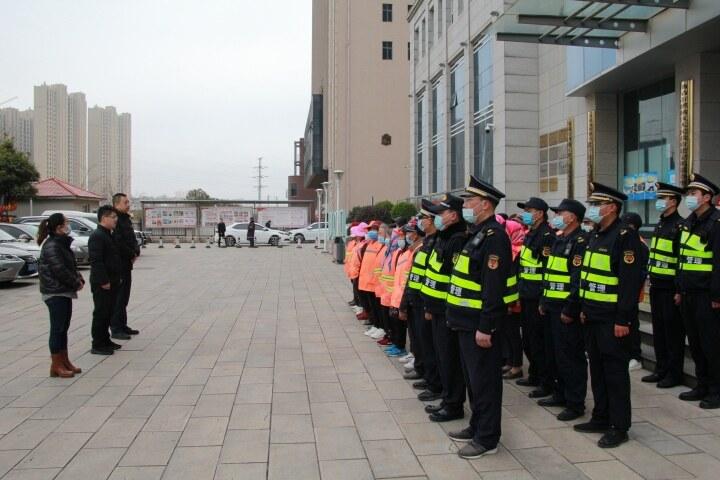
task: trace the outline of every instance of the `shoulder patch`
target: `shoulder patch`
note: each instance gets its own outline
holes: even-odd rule
[[[634,251],[630,250],[628,250],[623,252],[623,261],[627,264],[633,264],[635,260],[635,255]]]
[[[495,230],[491,228],[490,228],[486,230],[485,235],[488,236],[493,235],[495,232]]]
[[[573,266],[577,267],[581,266],[582,262],[582,257],[579,255],[575,255],[572,262],[573,264]]]
[[[620,230],[620,234],[623,235],[627,234],[628,230],[623,228],[623,229]]]
[[[581,236],[577,238],[576,243],[583,243],[585,242],[585,238]]]
[[[453,255],[452,262],[454,266],[456,264],[458,259],[460,255],[460,253],[456,253]]]
[[[545,246],[542,251],[542,255],[545,257],[546,257],[550,256],[551,252],[551,247],[549,246]]]
[[[498,268],[500,260],[498,255],[489,255],[487,265],[489,269],[494,270]]]
[[[552,232],[546,232],[545,231],[544,236],[548,236],[551,235]]]

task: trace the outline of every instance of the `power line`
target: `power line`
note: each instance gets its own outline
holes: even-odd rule
[[[253,178],[257,179],[257,184],[254,188],[258,190],[258,200],[262,200],[262,189],[268,186],[262,183],[262,180],[268,178],[268,175],[263,175],[262,171],[266,169],[262,164],[263,157],[258,157],[258,165],[252,169],[257,170],[257,175],[252,177]]]

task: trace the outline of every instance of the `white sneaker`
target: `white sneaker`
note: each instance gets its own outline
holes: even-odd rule
[[[638,370],[642,368],[642,364],[638,361],[635,359],[631,359],[629,363],[629,368],[628,366],[629,371],[633,371]]]
[[[369,327],[364,333],[364,335],[369,336],[370,336],[376,332],[377,330],[377,328],[373,326]]]
[[[385,335],[385,331],[382,328],[376,329],[376,332],[369,336],[372,338],[376,340],[378,340],[384,337]]]
[[[406,355],[398,358],[398,361],[402,363],[406,363],[414,358],[414,357],[411,352]]]
[[[414,358],[405,363],[404,368],[405,370],[410,371],[414,369]]]

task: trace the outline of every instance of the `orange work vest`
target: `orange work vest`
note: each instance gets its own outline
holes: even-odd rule
[[[359,274],[359,290],[369,292],[374,292],[374,280],[373,271],[376,258],[381,250],[385,246],[376,241],[370,241],[367,245],[365,252],[362,258]]]
[[[350,265],[352,261],[352,257],[354,253],[354,249],[358,242],[354,239],[350,239],[346,245],[345,250],[345,255],[343,267],[347,277],[350,278]]]
[[[396,263],[393,288],[391,297],[390,306],[394,308],[400,308],[400,306],[410,270],[412,266],[414,253],[422,245],[421,243],[414,249],[407,248],[400,256]]]
[[[386,245],[382,245],[379,251],[374,260],[371,280],[370,284],[371,290],[375,295],[378,299],[382,294],[378,294],[378,286],[380,278],[382,271],[383,260],[385,259],[385,253],[387,249]]]
[[[378,287],[376,290],[376,295],[380,298],[382,306],[390,307],[391,296],[393,291],[396,263],[401,251],[397,248],[392,254],[389,260],[385,257],[383,260],[381,275],[378,283]]]
[[[348,270],[349,270],[348,274],[351,280],[354,280],[358,278],[360,274],[360,272],[363,250],[364,246],[368,243],[367,239],[362,241],[358,241],[353,251],[352,259],[349,264]]]

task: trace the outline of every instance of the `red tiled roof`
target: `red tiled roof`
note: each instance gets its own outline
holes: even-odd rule
[[[59,197],[66,198],[68,197],[103,200],[103,197],[92,192],[84,190],[54,177],[53,177],[33,183],[33,184],[37,191],[36,197]]]

